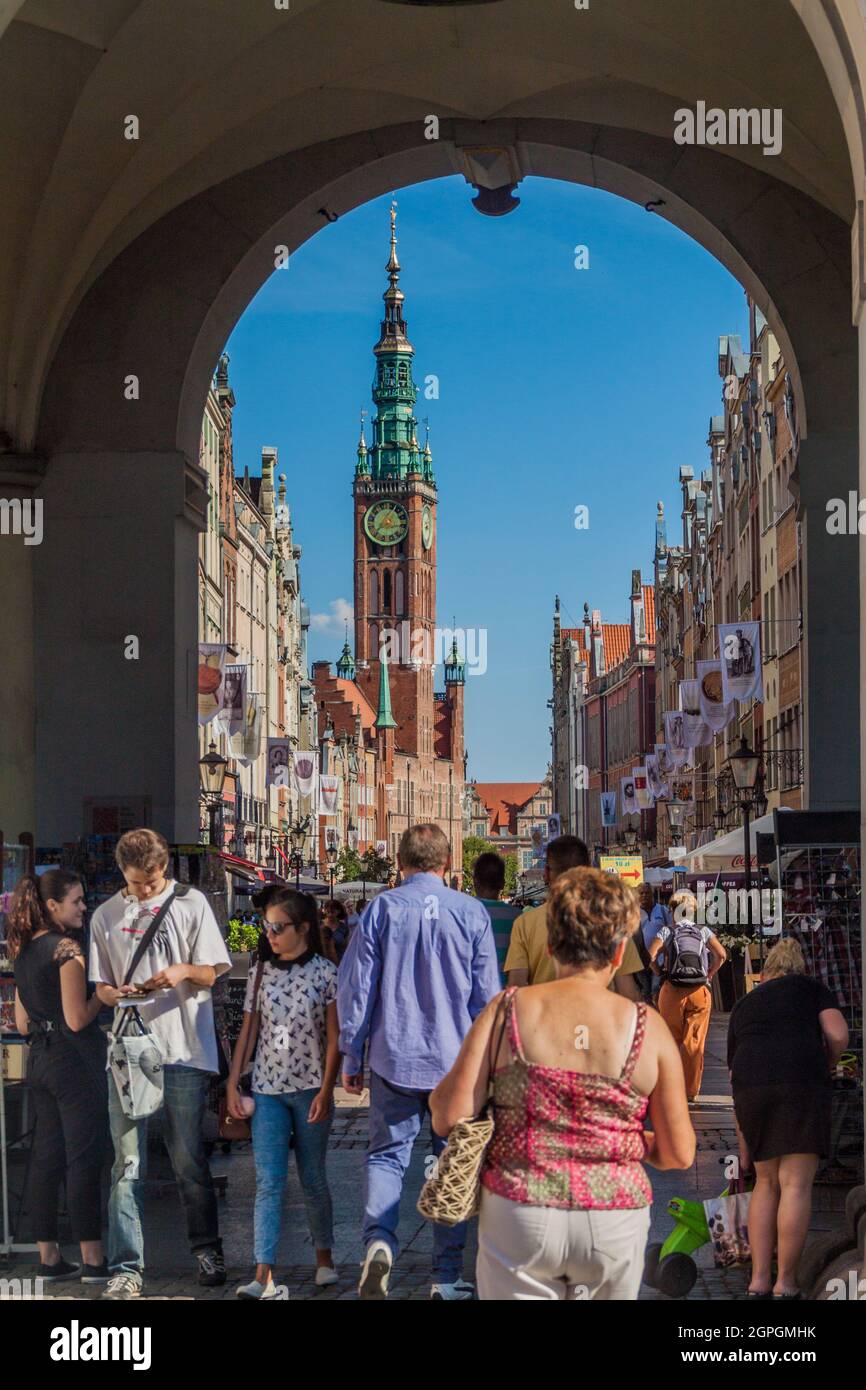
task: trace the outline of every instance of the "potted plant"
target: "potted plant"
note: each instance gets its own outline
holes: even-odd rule
[[[231,978],[245,978],[251,967],[253,954],[257,949],[260,932],[260,927],[253,923],[243,922],[236,917],[229,920],[226,941],[232,960]]]

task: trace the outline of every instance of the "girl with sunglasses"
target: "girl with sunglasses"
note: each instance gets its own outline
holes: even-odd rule
[[[311,1233],[316,1249],[316,1285],[334,1284],[338,1277],[332,1261],[333,1226],[332,1205],[326,1174],[326,1152],[333,1116],[333,1093],[339,1062],[336,1000],[337,968],[324,956],[315,899],[291,888],[275,886],[265,890],[260,899],[265,927],[259,946],[259,964],[251,971],[244,1008],[244,1021],[234,1052],[227,1088],[227,1107],[236,1119],[250,1119],[257,1180],[254,1219],[255,1277],[236,1291],[239,1298],[265,1300],[278,1296],[272,1275],[280,1236],[282,1205],[288,1171],[289,1151],[293,1145]],[[255,1046],[251,1101],[239,1092],[240,1075]]]

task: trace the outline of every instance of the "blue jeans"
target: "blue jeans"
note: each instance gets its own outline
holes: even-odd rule
[[[414,1144],[429,1108],[429,1092],[401,1088],[371,1072],[369,1123],[369,1142],[365,1168],[365,1213],[363,1234],[365,1246],[378,1239],[385,1241],[395,1257],[398,1249],[397,1230],[403,1180]],[[433,1283],[452,1283],[461,1277],[468,1222],[450,1227],[433,1223]],[[438,1157],[446,1143],[433,1133],[433,1153]]]
[[[210,1074],[198,1069],[180,1065],[167,1065],[164,1070],[164,1105],[161,1111],[165,1141],[186,1218],[191,1252],[221,1251],[216,1195],[203,1144],[202,1123]],[[147,1174],[147,1120],[132,1120],[124,1115],[113,1080],[109,1078],[109,1120],[115,1155],[108,1211],[109,1221],[108,1260],[112,1274],[127,1273],[141,1278],[144,1268],[144,1243],[141,1219],[141,1183]]]
[[[256,1175],[256,1191],[254,1215],[254,1257],[256,1264],[274,1265],[281,1229],[282,1208],[288,1171],[289,1146],[293,1134],[296,1162],[313,1243],[317,1250],[331,1250],[333,1243],[333,1224],[332,1203],[326,1175],[326,1152],[333,1119],[333,1108],[327,1119],[311,1124],[308,1120],[309,1109],[319,1088],[274,1095],[254,1093],[255,1107],[251,1126]]]

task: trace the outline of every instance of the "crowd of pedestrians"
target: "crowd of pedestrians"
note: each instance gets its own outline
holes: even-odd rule
[[[582,841],[563,834],[546,847],[546,902],[522,912],[504,900],[504,861],[491,850],[475,860],[472,895],[449,880],[449,843],[436,824],[413,826],[401,837],[396,885],[353,910],[274,884],[257,899],[264,923],[226,1086],[227,1113],[251,1129],[256,1181],[252,1244],[253,1276],[236,1290],[241,1299],[271,1300],[291,1151],[303,1195],[319,1287],[337,1282],[327,1155],[338,1077],[350,1095],[369,1087],[369,1136],[364,1168],[361,1299],[386,1299],[398,1248],[400,1202],[413,1147],[429,1121],[436,1160],[455,1125],[490,1106],[494,1130],[482,1162],[476,1288],[482,1300],[635,1299],[640,1285],[653,1194],[647,1169],[689,1168],[696,1152],[689,1107],[700,1094],[713,977],[727,957],[714,932],[698,922],[695,899],[684,891],[663,903],[592,867]],[[141,1198],[147,1155],[146,1116],[135,1109],[137,1052],[120,1044],[127,1015],[160,1060],[158,1110],[201,1285],[226,1282],[215,1189],[205,1150],[203,1122],[209,1087],[219,1066],[211,989],[232,963],[206,896],[169,878],[169,848],[157,832],[141,829],[122,835],[115,853],[125,886],[92,916],[88,963],[84,954],[85,895],[78,876],[60,869],[22,879],[13,898],[7,937],[16,975],[16,1024],[31,1044],[29,1075],[36,1118],[28,1191],[43,1278],[102,1283],[108,1300],[136,1299],[145,1283],[145,1248]],[[727,1049],[743,1167],[757,1175],[749,1220],[753,1264],[749,1298],[796,1298],[796,1268],[808,1227],[814,1171],[830,1143],[830,1070],[847,1044],[846,1026],[827,989],[808,977],[800,948],[784,939],[769,953],[762,984],[734,1006]],[[463,1276],[467,1222],[433,1229],[431,1298],[450,1301],[475,1297],[475,1285]],[[81,1263],[67,1263],[58,1244],[58,1197],[63,1182],[73,1238],[80,1243]],[[102,1247],[100,1175],[109,1143],[113,1150],[106,1253]],[[97,1019],[102,1006],[115,1011],[108,1040]]]

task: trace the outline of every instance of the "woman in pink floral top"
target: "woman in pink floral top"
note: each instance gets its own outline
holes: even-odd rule
[[[451,1071],[431,1095],[432,1122],[438,1134],[447,1134],[459,1118],[478,1113],[492,1091],[496,1131],[486,1154],[479,1223],[478,1286],[480,1299],[635,1299],[639,1288],[653,1195],[644,1163],[663,1169],[689,1167],[694,1160],[695,1138],[688,1112],[681,1061],[669,1030],[657,1013],[610,991],[609,986],[639,920],[637,897],[620,879],[587,867],[565,872],[553,887],[548,910],[549,950],[556,964],[556,981],[501,993],[476,1020]]]

